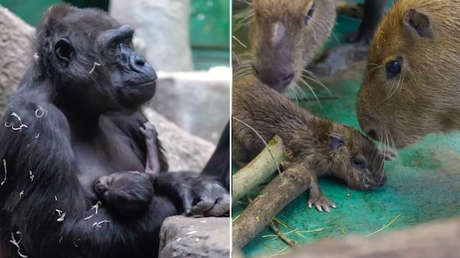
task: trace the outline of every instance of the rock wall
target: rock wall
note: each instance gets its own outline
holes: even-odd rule
[[[195,171],[201,171],[211,155],[215,148],[213,144],[189,133],[179,127],[158,113],[151,109],[145,109],[144,111],[148,118],[157,128],[160,140],[161,140],[166,151],[166,155],[170,165],[170,171],[190,170]]]
[[[0,49],[1,53],[0,58],[0,112],[2,113],[6,106],[8,96],[11,94],[21,78],[26,68],[28,61],[28,57],[32,56],[32,50],[31,41],[34,36],[34,29],[10,12],[5,7],[0,6]]]
[[[204,139],[217,143],[221,133],[229,119],[230,113],[230,99],[231,69],[227,68],[220,68],[207,71],[180,73],[168,73],[160,72],[158,81],[156,94],[150,106],[170,120],[174,122],[187,131]]]
[[[133,26],[136,30],[136,36],[146,42],[145,53],[146,58],[153,66],[156,70],[163,71],[189,71],[193,69],[189,36],[189,22],[190,4],[189,0],[132,0],[128,1],[124,0],[111,0],[109,9],[112,16],[121,22]]]
[[[192,218],[180,216],[174,216],[166,219],[163,223],[160,234],[160,239],[159,258],[171,258],[178,257],[201,258],[210,257],[215,258],[226,258],[230,257],[230,218],[215,218],[211,217],[201,218]]]

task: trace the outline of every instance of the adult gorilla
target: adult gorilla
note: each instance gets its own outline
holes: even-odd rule
[[[154,96],[156,75],[151,66],[140,56],[133,51],[131,41],[133,29],[127,25],[122,26],[103,12],[91,9],[83,10],[66,5],[59,5],[49,9],[37,30],[36,53],[16,93],[11,100],[0,130],[0,257],[102,257],[157,257],[159,230],[164,217],[184,212],[217,215],[228,211],[228,193],[218,182],[204,176],[197,177],[193,172],[171,173],[155,173],[168,169],[154,132],[146,130],[147,120],[140,110],[140,106]],[[148,207],[140,213],[136,208],[136,216],[123,216],[108,206],[99,203],[93,187],[98,178],[125,171],[135,171],[152,173],[144,180],[152,180],[154,188],[153,193]],[[125,177],[136,176],[140,173],[126,173]]]

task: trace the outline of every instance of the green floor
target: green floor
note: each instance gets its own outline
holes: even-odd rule
[[[417,144],[401,151],[397,160],[384,164],[388,179],[386,185],[377,191],[370,192],[354,191],[339,182],[321,180],[322,189],[326,196],[338,205],[330,214],[320,213],[315,210],[306,208],[307,194],[303,194],[284,209],[277,217],[288,225],[288,228],[281,227],[282,232],[292,232],[286,235],[298,243],[310,243],[323,237],[342,237],[352,233],[363,234],[370,234],[384,227],[384,229],[378,234],[460,214],[460,150],[460,132],[448,135],[430,135]],[[322,101],[320,106],[314,100],[301,104],[316,115],[359,128],[355,111],[355,105],[360,83],[359,79],[342,81],[333,85],[327,85],[338,99]],[[285,243],[273,236],[270,230],[266,229],[242,250],[247,257],[266,256],[288,251],[288,247]],[[354,30],[359,22],[340,16],[330,45],[335,44],[342,39],[345,32]],[[233,210],[233,218],[241,212],[243,205],[237,205]],[[328,96],[318,89],[319,95]],[[303,232],[298,234],[292,231],[296,229]]]

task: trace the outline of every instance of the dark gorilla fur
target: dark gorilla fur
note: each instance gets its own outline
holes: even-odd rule
[[[154,193],[152,177],[148,173],[130,172],[122,172],[120,173],[114,173],[107,176],[104,176],[98,179],[95,184],[94,189],[99,198],[105,205],[110,206],[112,210],[120,216],[136,216],[140,213],[146,210],[149,206]]]
[[[229,153],[230,149],[230,125],[231,124],[227,123],[220,137],[215,150],[210,159],[205,166],[201,173],[208,176],[217,179],[228,191],[230,186],[230,175],[229,177],[230,169],[230,157]]]
[[[158,236],[160,227],[165,217],[184,212],[205,215],[222,215],[228,211],[228,192],[211,175],[199,175],[193,172],[161,173],[142,178],[129,178],[127,171],[145,172],[147,149],[145,138],[140,129],[147,121],[139,107],[155,94],[156,74],[152,67],[140,56],[133,51],[131,41],[133,29],[127,25],[122,26],[103,12],[93,9],[80,9],[65,5],[58,5],[49,9],[43,18],[37,32],[35,55],[15,94],[10,100],[7,111],[2,119],[0,132],[0,258],[11,258],[26,254],[29,258],[116,257],[156,257],[158,250]],[[94,206],[99,199],[93,188],[96,179],[116,173],[126,173],[117,188],[123,192],[126,187],[123,182],[134,183],[133,192],[126,192],[127,200],[142,201],[139,209],[135,208],[136,216],[118,216],[123,212],[110,205]],[[167,171],[167,164],[158,141],[158,157],[161,171]]]

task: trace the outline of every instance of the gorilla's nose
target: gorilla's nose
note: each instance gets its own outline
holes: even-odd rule
[[[107,188],[102,181],[102,180],[99,179],[95,182],[94,187],[95,192],[101,194],[99,193],[104,193],[107,189]]]
[[[130,58],[130,65],[131,69],[132,69],[137,72],[142,73],[145,68],[147,62],[146,62],[145,58],[141,56],[136,54],[132,54]]]
[[[132,53],[129,59],[129,65],[131,69],[135,72],[139,74],[141,74],[153,81],[157,80],[157,75],[155,71],[151,65],[147,62],[145,58],[141,56],[136,53]]]

